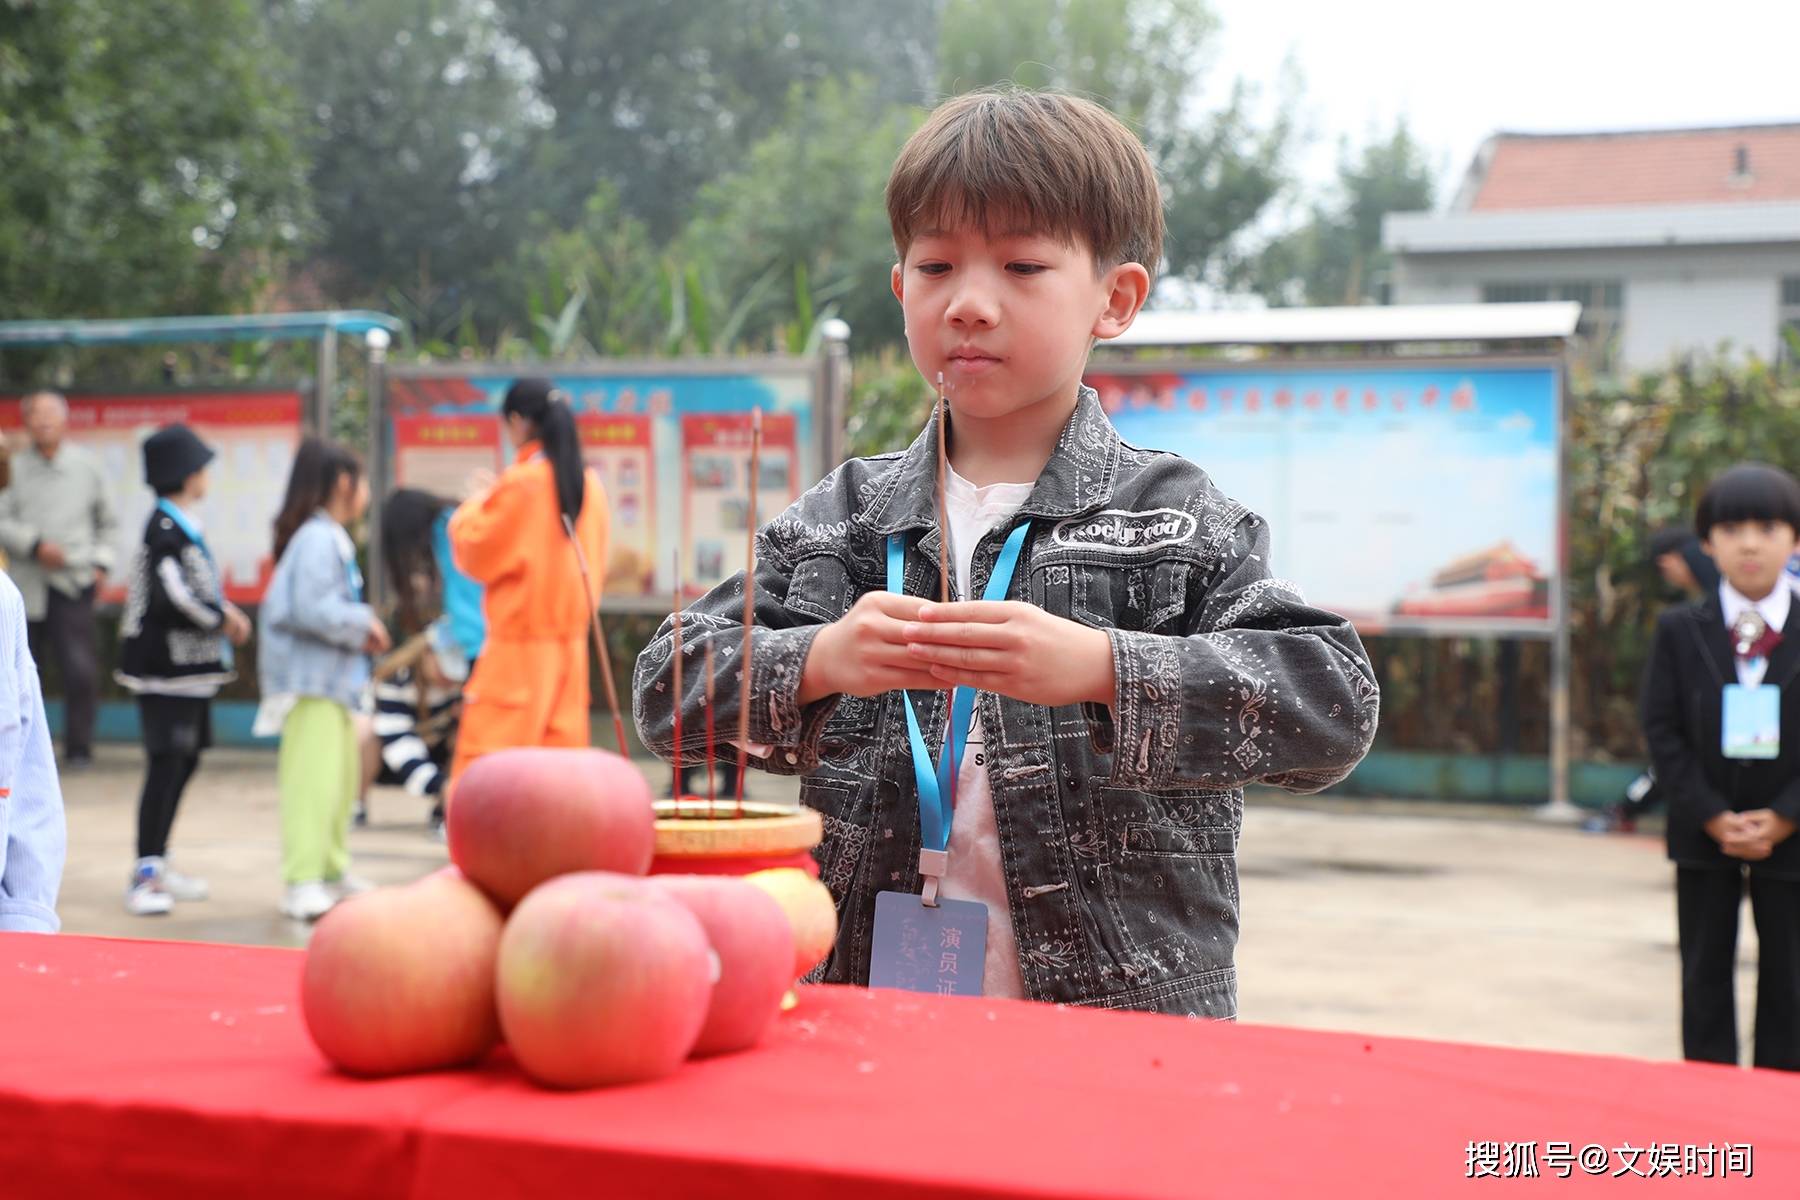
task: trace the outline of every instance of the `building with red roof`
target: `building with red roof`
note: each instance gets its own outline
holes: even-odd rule
[[[1574,300],[1584,305],[1580,331],[1588,360],[1604,369],[1643,369],[1666,365],[1673,357],[1725,348],[1769,358],[1792,351],[1789,341],[1800,338],[1800,123],[1565,134],[1497,133],[1480,147],[1448,212],[1390,214],[1384,224],[1384,244],[1395,259],[1390,293],[1397,304]]]

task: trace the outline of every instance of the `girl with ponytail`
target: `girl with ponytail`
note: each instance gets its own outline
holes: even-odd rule
[[[592,603],[598,604],[607,555],[609,512],[601,481],[583,466],[577,428],[567,398],[546,378],[516,380],[505,396],[501,417],[516,452],[516,463],[461,504],[450,520],[449,535],[456,566],[485,587],[486,640],[464,693],[464,707],[451,774],[451,803],[455,782],[469,763],[488,752],[515,746],[585,746],[589,745],[588,629],[589,584],[583,581],[582,562],[591,568]]]

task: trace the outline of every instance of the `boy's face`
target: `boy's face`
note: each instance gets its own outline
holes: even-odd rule
[[[1097,273],[1091,250],[1079,239],[1072,245],[1053,235],[1003,230],[998,220],[991,235],[972,225],[921,231],[892,272],[892,287],[903,308],[910,353],[921,374],[934,383],[941,372],[948,401],[957,415],[990,420],[1044,403],[1066,404],[1073,399],[1093,338],[1113,338],[1128,328],[1148,293],[1148,271],[1132,262]]]
[[[1734,589],[1753,600],[1761,600],[1783,579],[1786,563],[1796,550],[1796,530],[1784,521],[1745,520],[1715,524],[1703,544],[1707,553],[1713,557],[1722,573]]]
[[[185,485],[186,496],[194,500],[203,499],[207,493],[209,481],[209,473],[207,468],[203,467],[191,475]]]

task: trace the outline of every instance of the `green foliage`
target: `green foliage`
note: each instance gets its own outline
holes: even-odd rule
[[[691,214],[691,203],[705,184],[739,168],[747,151],[781,121],[791,86],[857,73],[870,79],[888,104],[917,103],[927,85],[935,0],[688,0],[674,4],[642,0],[494,0],[493,9],[501,26],[532,64],[536,93],[550,122],[535,141],[533,160],[512,180],[520,199],[562,225],[577,221],[596,182],[603,179],[616,186],[623,211],[644,222],[660,244],[675,236]]]
[[[297,116],[290,98],[266,67],[277,55],[250,0],[143,0],[125,5],[98,0],[0,0],[0,319],[150,315],[215,311],[242,305],[301,234],[306,215],[301,153],[294,140]]]
[[[1402,120],[1388,137],[1369,142],[1353,159],[1346,147],[1341,148],[1335,195],[1314,206],[1303,226],[1273,241],[1260,255],[1251,272],[1256,290],[1273,304],[1352,305],[1377,301],[1391,261],[1381,244],[1381,220],[1387,213],[1424,211],[1433,207],[1433,173],[1425,152]]]
[[[935,397],[905,351],[891,347],[853,362],[846,425],[846,443],[851,456],[864,456],[906,448],[922,428]]]
[[[458,320],[465,311],[483,307],[479,282],[491,265],[511,255],[526,230],[530,210],[507,204],[500,182],[524,155],[537,125],[523,69],[488,5],[480,0],[360,0],[356,4],[271,0],[268,21],[287,54],[271,64],[287,77],[304,113],[310,188],[321,223],[312,269],[340,304],[378,303],[392,287],[406,289],[417,317],[429,325]]]
[[[706,263],[723,295],[746,296],[771,270],[792,286],[768,287],[745,316],[744,326],[754,333],[791,323],[803,344],[819,316],[839,315],[849,322],[859,345],[897,342],[902,322],[888,282],[894,255],[883,195],[887,173],[904,142],[922,117],[917,110],[886,105],[868,77],[796,85],[788,95],[783,119],[746,154],[742,167],[703,187],[696,204],[696,217],[676,243],[687,260]]]
[[[1290,104],[1284,102],[1266,127],[1258,127],[1255,90],[1240,81],[1221,110],[1202,112],[1201,94],[1219,24],[1204,0],[948,0],[943,13],[939,55],[939,89],[947,95],[1005,82],[1070,91],[1106,105],[1140,134],[1158,167],[1167,200],[1166,271],[1194,280],[1222,274],[1233,262],[1234,242],[1285,184],[1284,163],[1291,144]]]

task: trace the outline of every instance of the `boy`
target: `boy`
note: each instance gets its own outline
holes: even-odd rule
[[[1659,619],[1643,697],[1643,724],[1658,784],[1668,795],[1667,855],[1676,865],[1678,932],[1682,969],[1682,1036],[1686,1059],[1738,1063],[1734,992],[1738,915],[1747,880],[1760,946],[1753,1061],[1756,1066],[1800,1071],[1800,843],[1792,838],[1800,811],[1800,698],[1789,689],[1800,670],[1800,636],[1786,631],[1793,600],[1784,572],[1800,529],[1800,484],[1780,469],[1754,463],[1731,467],[1712,482],[1697,505],[1696,529],[1724,578],[1715,590],[1691,605],[1668,610]]]
[[[1181,457],[1122,444],[1081,376],[1093,340],[1122,334],[1147,296],[1163,233],[1157,180],[1143,148],[1117,120],[1093,104],[1059,95],[1010,91],[969,94],[942,105],[904,148],[887,186],[898,259],[892,275],[915,365],[948,392],[948,468],[943,481],[956,593],[985,599],[939,605],[938,417],[906,451],[847,461],[758,536],[749,738],[770,748],[765,767],[802,776],[802,801],[822,814],[826,833],[815,855],[840,908],[840,936],[818,978],[865,984],[896,969],[892,922],[956,900],[961,947],[935,989],[1043,1000],[1224,1018],[1236,1015],[1237,845],[1244,784],[1256,779],[1312,791],[1343,777],[1365,752],[1376,723],[1377,688],[1357,636],[1341,618],[1303,606],[1291,586],[1268,577],[1268,528]],[[667,757],[677,702],[690,730],[702,719],[703,674],[687,663],[682,696],[673,696],[667,625],[637,662],[634,712],[647,746]],[[716,642],[720,730],[738,728],[740,577],[698,601],[683,628],[687,653]],[[966,745],[952,788],[939,746],[950,723]],[[977,689],[973,718],[943,690],[960,684]]]
[[[206,881],[176,872],[166,864],[167,843],[181,796],[211,738],[210,701],[223,684],[233,679],[231,647],[246,642],[251,628],[244,614],[224,599],[219,574],[203,537],[196,511],[207,490],[207,467],[215,453],[184,425],[175,424],[156,431],[143,444],[144,477],[158,499],[145,528],[143,544],[134,557],[121,624],[119,683],[137,695],[147,762],[137,824],[137,858],[125,896],[126,910],[139,916],[167,915],[175,901],[200,901],[208,897]]]

